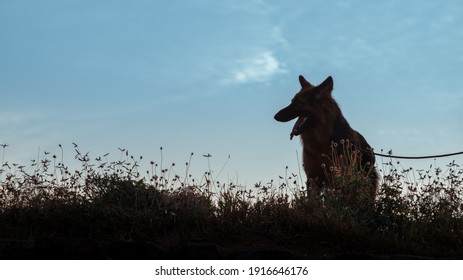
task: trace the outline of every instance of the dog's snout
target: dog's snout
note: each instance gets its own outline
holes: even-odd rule
[[[280,110],[279,112],[275,114],[274,119],[277,121],[281,122],[285,122],[289,121],[288,117],[286,116],[287,114],[288,113],[284,110],[287,108]]]
[[[277,121],[281,121],[281,115],[279,111],[278,114],[277,112],[274,116],[274,119]]]
[[[280,122],[287,122],[299,116],[298,115],[298,114],[293,105],[294,104],[290,104],[290,105],[280,110],[274,117],[274,119]]]

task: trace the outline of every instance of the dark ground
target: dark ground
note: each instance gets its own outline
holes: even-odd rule
[[[368,260],[380,259],[395,260],[420,259],[458,259],[463,256],[451,252],[447,255],[423,256],[409,254],[373,251],[364,249],[356,249],[350,244],[334,244],[327,242],[313,242],[302,247],[282,245],[263,240],[251,243],[234,240],[226,243],[222,241],[212,242],[205,242],[201,241],[173,244],[157,244],[152,242],[132,241],[105,241],[90,239],[76,239],[55,238],[51,239],[23,240],[0,240],[0,259],[44,259],[49,260],[60,259],[127,259],[144,260],[167,259],[208,259],[227,260],[260,259],[264,260],[277,259],[305,259],[328,260],[345,259]]]

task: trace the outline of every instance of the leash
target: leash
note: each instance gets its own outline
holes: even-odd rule
[[[463,154],[463,150],[462,152],[451,153],[445,154],[436,155],[428,156],[398,156],[392,155],[392,151],[387,154],[383,154],[374,152],[374,155],[384,157],[402,159],[425,159],[436,158],[453,156]]]

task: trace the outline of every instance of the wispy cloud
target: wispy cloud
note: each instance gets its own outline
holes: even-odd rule
[[[228,83],[236,83],[265,82],[269,80],[275,74],[287,72],[286,71],[282,63],[275,57],[271,51],[262,51],[264,52],[257,53],[252,56],[242,59],[240,59],[234,62],[235,66],[232,68],[231,75],[223,82]]]

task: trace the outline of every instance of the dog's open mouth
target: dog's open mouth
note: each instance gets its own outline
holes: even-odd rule
[[[291,141],[293,137],[296,136],[300,135],[303,131],[305,127],[306,121],[307,123],[308,117],[306,116],[302,116],[298,118],[290,134],[290,139]]]

